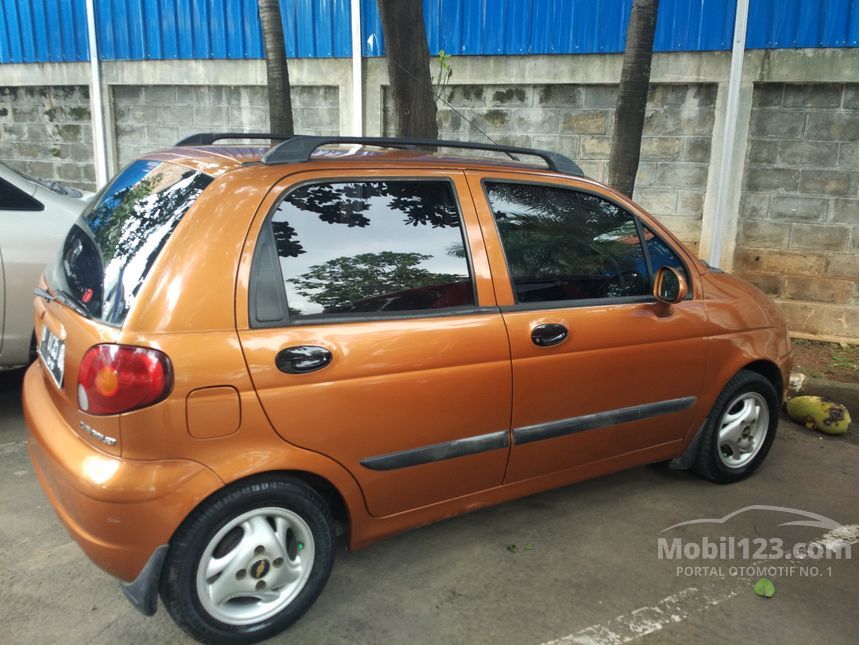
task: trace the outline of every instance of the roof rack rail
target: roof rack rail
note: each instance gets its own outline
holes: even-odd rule
[[[262,163],[267,164],[307,162],[315,150],[325,145],[336,144],[355,144],[384,147],[442,147],[481,150],[499,152],[510,155],[524,155],[540,157],[545,162],[550,170],[561,173],[578,176],[584,176],[582,170],[573,160],[559,153],[538,149],[446,140],[419,139],[392,137],[307,136],[303,135],[296,135],[272,147],[261,159]]]
[[[250,132],[246,133],[240,132],[224,132],[216,133],[197,133],[184,138],[174,145],[178,147],[185,146],[200,146],[211,145],[216,141],[228,139],[256,139],[287,140],[294,137],[295,135]]]

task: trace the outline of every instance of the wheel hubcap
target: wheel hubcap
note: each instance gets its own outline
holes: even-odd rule
[[[222,527],[208,543],[198,564],[196,579],[197,592],[204,609],[214,618],[227,624],[242,625],[259,622],[275,615],[292,602],[308,581],[314,558],[314,542],[310,527],[300,516],[286,509],[272,507],[253,510],[236,517]]]
[[[720,458],[723,464],[730,468],[741,468],[751,462],[763,445],[769,426],[769,411],[766,401],[759,393],[747,392],[734,399],[728,406],[720,421],[718,448]]]

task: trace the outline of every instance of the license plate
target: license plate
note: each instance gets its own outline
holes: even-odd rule
[[[56,336],[45,326],[43,330],[42,338],[38,348],[38,354],[58,388],[62,388],[64,372],[65,356],[65,349],[64,342]]]

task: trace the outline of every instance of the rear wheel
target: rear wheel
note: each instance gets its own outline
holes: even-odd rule
[[[743,479],[753,473],[764,460],[773,442],[779,418],[779,399],[774,387],[763,375],[742,369],[723,389],[707,419],[694,468],[697,473],[706,478],[719,483],[729,483]]]
[[[331,515],[323,499],[310,487],[296,479],[272,479],[253,480],[226,490],[206,503],[189,517],[171,542],[161,581],[161,597],[170,615],[190,635],[204,642],[251,643],[273,636],[295,622],[313,603],[325,585],[333,564],[335,537]]]

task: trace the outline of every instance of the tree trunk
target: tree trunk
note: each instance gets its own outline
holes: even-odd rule
[[[608,170],[608,183],[618,191],[632,197],[639,161],[641,140],[651,72],[651,63],[659,0],[634,0],[627,32],[625,51],[617,101],[611,151]]]
[[[267,82],[269,106],[270,132],[280,134],[293,134],[293,122],[290,91],[290,86],[279,0],[258,0],[266,59]]]
[[[436,119],[436,109],[429,67],[429,55],[424,26],[422,0],[378,0],[385,44],[390,91],[393,99],[395,132],[396,136],[435,139],[439,137]]]

